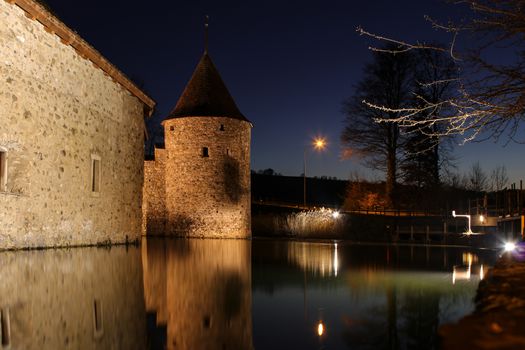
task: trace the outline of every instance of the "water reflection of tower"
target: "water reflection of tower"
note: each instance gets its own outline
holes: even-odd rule
[[[171,241],[149,240],[143,247],[145,293],[146,297],[146,309],[157,313],[157,326],[167,326],[166,349],[252,349],[251,289],[251,249],[249,241],[237,240],[175,240]]]

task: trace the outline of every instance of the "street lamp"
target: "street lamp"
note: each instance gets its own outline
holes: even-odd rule
[[[307,147],[304,148],[303,161],[303,207],[306,207],[306,157]],[[321,137],[317,137],[313,140],[312,145],[315,151],[321,151],[325,149],[327,145],[327,142],[325,138]]]

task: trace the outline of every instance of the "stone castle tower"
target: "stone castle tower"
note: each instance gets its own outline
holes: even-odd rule
[[[251,124],[240,112],[206,50],[174,109],[162,123],[165,137],[165,149],[155,149],[155,161],[145,161],[145,180],[143,210],[146,234],[161,234],[190,237],[225,238],[246,238],[251,236],[250,152]]]

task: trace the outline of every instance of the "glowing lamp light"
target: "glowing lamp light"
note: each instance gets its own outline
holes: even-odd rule
[[[516,247],[515,243],[511,242],[506,242],[504,246],[504,250],[507,252],[515,251]]]
[[[483,224],[485,220],[485,217],[482,215],[480,215],[479,218],[480,223],[482,223]]]
[[[325,148],[327,143],[325,138],[319,137],[314,139],[313,144],[314,148],[318,150],[321,150]]]
[[[332,213],[332,217],[335,219],[337,219],[340,215],[339,211],[335,211]]]
[[[462,217],[467,218],[468,222],[468,229],[464,234],[468,236],[474,234],[474,233],[471,229],[471,215],[465,214],[456,214],[455,210],[453,210],[452,213],[452,215],[454,218],[458,217]]]
[[[323,321],[319,321],[317,328],[317,330],[318,336],[322,336],[324,332],[324,326],[322,322]]]

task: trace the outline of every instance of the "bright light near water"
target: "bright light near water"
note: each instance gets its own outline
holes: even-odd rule
[[[322,336],[324,332],[324,326],[322,322],[323,321],[319,321],[318,327],[317,328],[317,332],[319,336]]]
[[[339,211],[335,211],[332,213],[332,217],[335,219],[337,219],[340,215]]]
[[[480,223],[482,223],[483,224],[485,220],[484,216],[482,215],[480,215],[479,218]]]
[[[504,250],[508,252],[510,252],[514,250],[515,250],[516,246],[515,243],[511,242],[506,242],[504,246]]]

